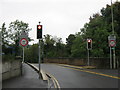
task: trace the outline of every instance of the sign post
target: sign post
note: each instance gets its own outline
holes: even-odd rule
[[[23,59],[22,64],[25,60],[24,59],[24,47],[28,45],[28,38],[27,40],[28,36],[28,33],[27,33],[23,30],[20,36],[20,44],[23,48]]]
[[[28,33],[27,33],[23,30],[20,36],[19,35],[20,38],[19,45],[23,47],[23,60],[22,62],[23,64],[25,60],[24,57],[24,47],[28,45]],[[21,75],[22,73],[22,64],[21,65]]]
[[[115,56],[115,52],[116,40],[116,36],[114,35],[110,35],[109,37],[108,35],[108,39],[110,50],[110,66],[111,70],[112,68],[116,68],[116,63]]]
[[[24,61],[24,46],[23,48],[23,63]]]
[[[22,38],[20,41],[20,45],[23,46],[23,61],[21,62],[24,62],[24,47],[28,45],[28,40],[26,38]]]

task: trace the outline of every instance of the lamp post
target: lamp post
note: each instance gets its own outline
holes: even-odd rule
[[[113,9],[112,0],[111,1],[111,10],[112,22],[112,33],[114,36],[114,24],[113,19],[114,21],[113,13]]]

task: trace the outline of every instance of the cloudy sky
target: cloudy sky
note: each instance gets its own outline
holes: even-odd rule
[[[39,41],[36,38],[36,25],[38,24],[39,20],[43,26],[43,34],[50,34],[50,35],[59,37],[63,38],[64,43],[69,34],[75,34],[75,33],[80,31],[80,28],[82,28],[86,22],[89,22],[89,17],[93,15],[93,14],[101,11],[99,10],[103,8],[101,7],[106,7],[106,4],[111,4],[111,0],[0,0],[0,17],[1,15],[0,21],[0,25],[4,22],[6,22],[6,26],[8,26],[11,21],[15,21],[17,19],[24,22],[29,23],[29,27],[32,28],[32,31],[30,31],[29,36],[36,41],[30,43],[35,43]],[[117,0],[113,0],[114,3]]]

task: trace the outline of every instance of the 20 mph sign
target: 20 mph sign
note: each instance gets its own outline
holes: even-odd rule
[[[110,47],[112,47],[116,46],[116,44],[115,40],[110,40],[109,43]]]
[[[21,38],[20,43],[21,46],[27,46],[28,44],[28,40],[25,38]]]

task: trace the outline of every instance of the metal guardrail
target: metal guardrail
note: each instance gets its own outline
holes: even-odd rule
[[[60,86],[58,82],[54,76],[48,73],[43,71],[44,70],[41,70],[41,74],[40,72],[42,79],[43,80],[48,82],[48,90],[52,90],[50,89],[54,88],[57,90],[60,90]],[[30,66],[39,74],[39,70],[38,67],[37,67],[30,63],[26,62],[24,62]]]

